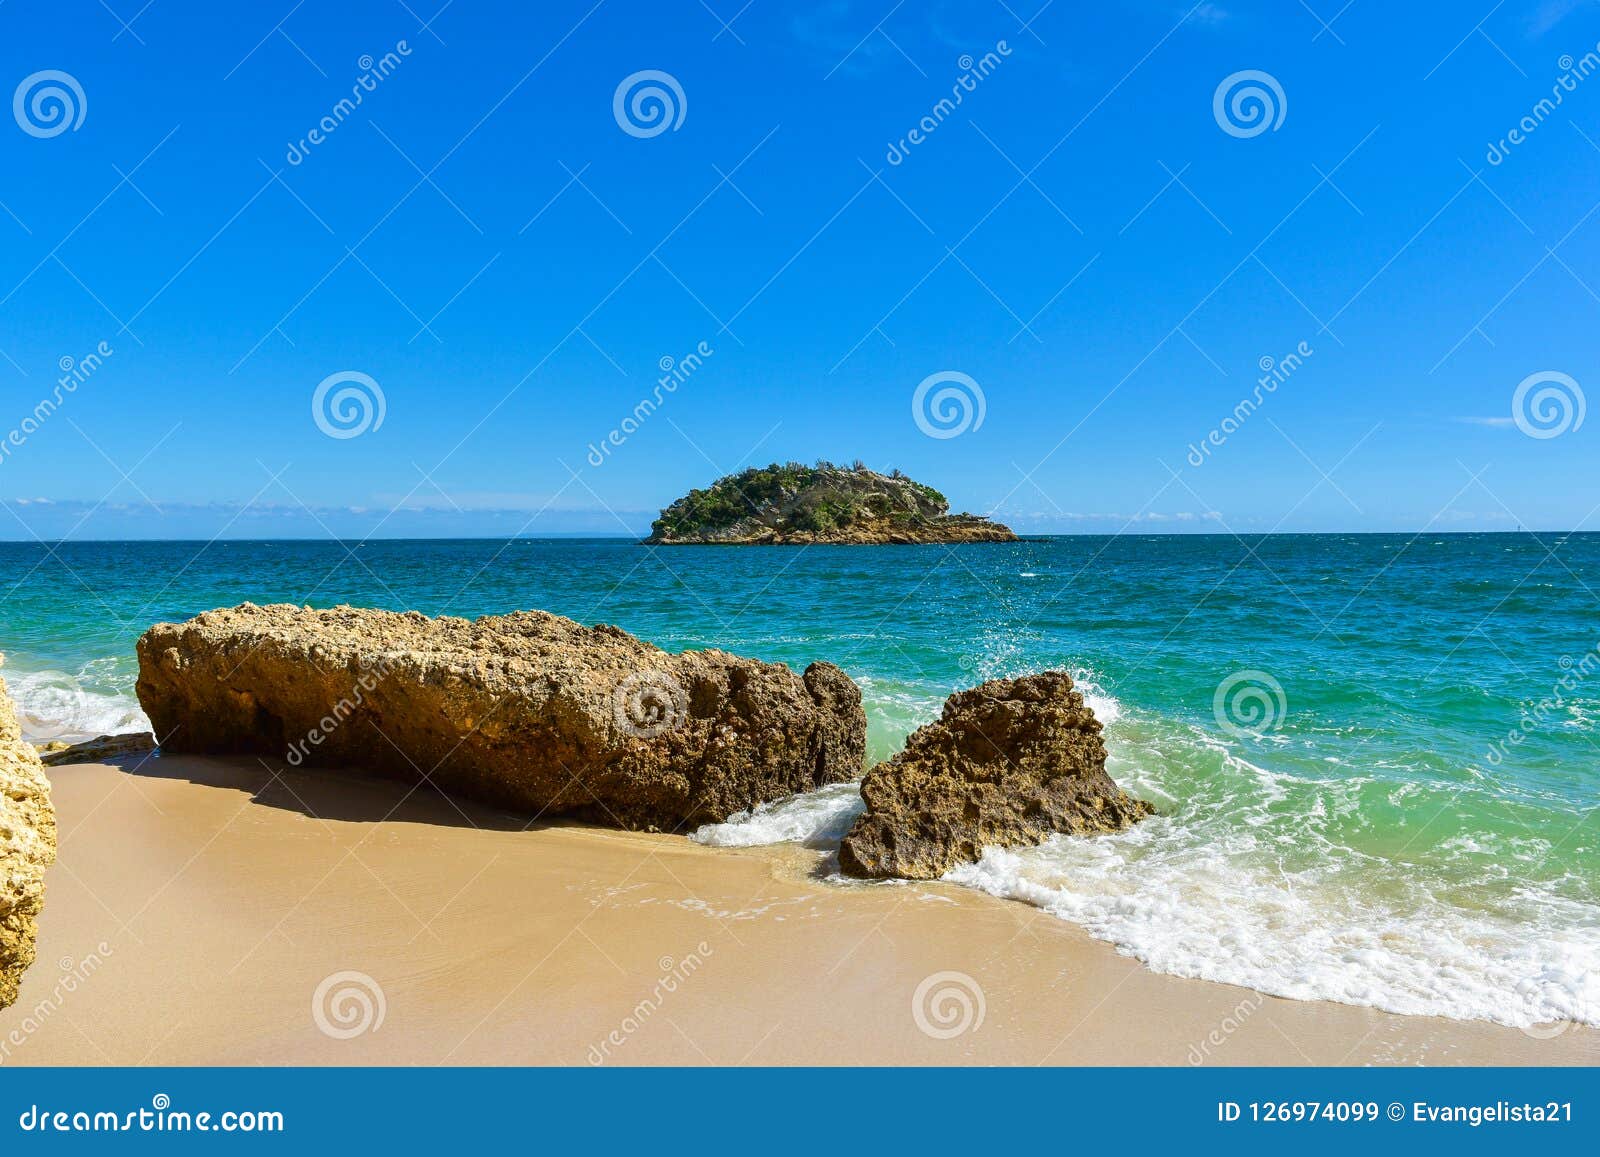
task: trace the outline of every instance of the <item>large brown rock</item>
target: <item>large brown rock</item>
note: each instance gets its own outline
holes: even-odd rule
[[[839,852],[843,872],[860,877],[939,878],[959,863],[977,860],[985,846],[1037,845],[1054,833],[1086,834],[1118,831],[1153,813],[1151,806],[1124,794],[1106,773],[1102,728],[1066,673],[1052,671],[1011,679],[995,680],[950,696],[939,719],[913,733],[902,752],[868,772],[860,790],[868,808],[847,834]]]
[[[791,669],[714,650],[670,654],[611,626],[586,627],[538,610],[472,620],[340,607],[326,610],[245,604],[153,627],[140,638],[137,693],[164,751],[273,754],[292,763],[367,767],[534,815],[567,816],[629,829],[666,830],[725,820],[736,811],[861,774],[866,721],[858,688],[839,668],[819,661],[798,676]]]
[[[0,1009],[15,1002],[22,975],[34,959],[38,917],[43,906],[45,869],[55,860],[57,848],[56,825],[48,781],[32,744],[24,742],[4,681],[0,679]]]

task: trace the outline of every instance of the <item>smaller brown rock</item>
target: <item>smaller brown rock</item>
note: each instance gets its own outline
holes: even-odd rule
[[[978,860],[984,846],[1032,846],[1055,834],[1093,834],[1119,831],[1154,813],[1152,806],[1123,793],[1106,773],[1102,728],[1066,673],[1052,671],[990,682],[950,696],[939,719],[913,733],[903,751],[867,773],[860,790],[869,810],[855,822],[839,850],[843,872],[861,877],[939,878],[959,863]]]
[[[41,762],[46,766],[100,763],[108,760],[146,755],[156,749],[157,744],[154,736],[146,731],[108,735],[102,735],[81,742],[69,744],[62,741],[51,741],[37,746]]]

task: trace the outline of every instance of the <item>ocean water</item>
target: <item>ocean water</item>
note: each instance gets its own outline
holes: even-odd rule
[[[0,544],[0,641],[6,676],[33,737],[71,737],[138,727],[133,642],[148,625],[243,601],[370,605],[472,616],[533,607],[622,627],[671,650],[716,646],[798,666],[823,657],[841,664],[864,689],[871,760],[886,758],[958,688],[989,678],[1054,667],[1074,672],[1106,728],[1112,776],[1162,813],[1126,834],[990,852],[952,880],[1043,908],[1164,972],[1244,984],[1272,993],[1530,1026],[1565,1020],[1600,1021],[1600,535],[1368,535],[1068,537],[963,547],[645,548],[621,540],[144,543]],[[743,846],[791,841],[832,848],[861,805],[853,787],[842,784],[697,832],[702,843]]]

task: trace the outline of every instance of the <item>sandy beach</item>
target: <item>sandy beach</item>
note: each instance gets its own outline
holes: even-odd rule
[[[943,884],[842,885],[824,881],[820,854],[796,848],[738,851],[700,847],[681,837],[633,835],[576,826],[544,826],[394,783],[238,760],[167,758],[50,769],[61,829],[60,859],[50,873],[38,955],[16,1006],[0,1013],[0,1062],[11,1065],[408,1064],[1593,1064],[1600,1060],[1600,1030],[1567,1025],[1525,1031],[1478,1022],[1402,1017],[1360,1007],[1262,997],[1245,989],[1160,975],[1041,911]]]

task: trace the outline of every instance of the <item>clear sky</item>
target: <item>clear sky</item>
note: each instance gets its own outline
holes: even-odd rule
[[[1373,0],[1057,3],[719,0],[541,2],[12,0],[0,6],[0,94],[16,93],[0,144],[0,536],[58,538],[639,532],[673,496],[741,465],[821,457],[903,469],[969,508],[1036,532],[1597,528],[1599,416],[1578,424],[1584,390],[1600,389],[1600,54],[1600,5],[1579,1],[1380,4]],[[641,85],[666,94],[669,124],[630,103]],[[663,390],[659,366],[705,349],[693,371]],[[384,406],[365,419],[351,390]],[[1265,358],[1283,379],[1261,388]]]

